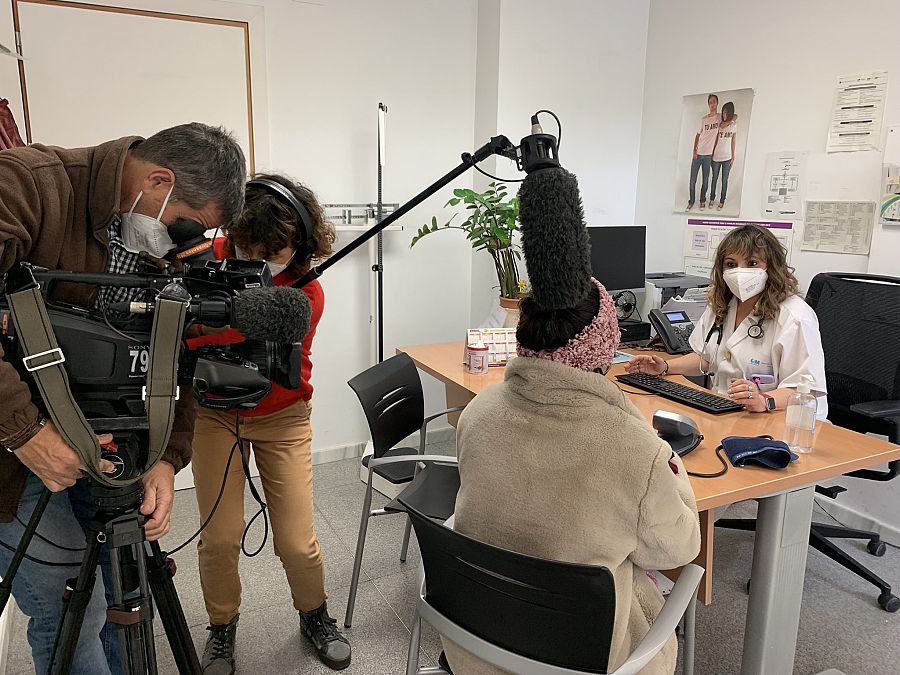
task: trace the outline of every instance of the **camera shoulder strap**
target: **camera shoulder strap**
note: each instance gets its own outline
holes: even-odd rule
[[[63,364],[67,358],[58,344],[38,284],[6,294],[23,353],[23,364],[34,378],[44,404],[59,433],[81,458],[87,474],[103,485],[118,487],[136,482],[141,476],[129,479],[112,479],[98,470],[100,449],[95,432],[75,402]],[[177,360],[186,305],[181,302],[166,300],[158,303],[153,325],[146,392],[146,403],[150,441],[145,471],[158,461],[164,452],[171,431],[176,393]]]

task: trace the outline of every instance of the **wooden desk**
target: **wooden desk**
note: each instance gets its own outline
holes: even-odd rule
[[[855,470],[875,466],[900,458],[898,446],[827,423],[818,424],[813,451],[782,471],[751,467],[729,470],[725,475],[715,479],[691,478],[701,516],[702,544],[698,562],[706,571],[700,590],[700,600],[707,603],[711,600],[714,509],[747,499],[760,499],[751,575],[753,579],[746,626],[742,673],[792,673],[815,484]],[[691,416],[705,437],[700,446],[682,460],[689,471],[712,472],[722,467],[714,452],[722,437],[770,434],[776,438],[785,437],[785,416],[783,411],[768,414],[740,413],[712,415],[657,396],[634,395],[629,398],[649,420],[659,408]],[[464,405],[487,386],[504,381],[504,368],[491,368],[486,375],[470,375],[463,366],[463,342],[397,348],[408,354],[420,369],[445,383],[448,407]],[[624,372],[623,364],[612,367],[610,376]],[[675,375],[674,379],[690,385],[686,379]]]

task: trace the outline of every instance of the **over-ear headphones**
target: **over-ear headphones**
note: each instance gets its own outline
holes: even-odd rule
[[[302,242],[297,252],[300,259],[305,260],[312,255],[315,249],[315,243],[313,239],[313,231],[314,221],[308,210],[298,198],[286,186],[267,178],[255,178],[247,182],[246,188],[257,187],[283,200],[296,212],[302,225]]]

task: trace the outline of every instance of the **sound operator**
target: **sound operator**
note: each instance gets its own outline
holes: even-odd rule
[[[160,258],[173,247],[166,228],[179,219],[192,219],[211,229],[234,222],[242,211],[246,169],[242,151],[228,131],[193,122],[161,131],[145,140],[134,135],[87,148],[67,149],[37,144],[0,151],[0,274],[8,272],[24,261],[53,270],[124,273],[136,271],[139,251],[145,250]],[[28,637],[37,673],[47,673],[59,622],[66,579],[75,575],[85,541],[84,529],[96,509],[87,492],[80,458],[32,402],[29,389],[9,362],[0,361],[0,466],[0,541],[15,548],[44,485],[55,493],[46,510],[27,554],[43,561],[70,563],[76,566],[45,566],[26,559],[14,580],[13,595],[22,611],[29,616]],[[174,492],[174,476],[190,459],[194,413],[191,396],[181,398],[165,457],[143,476],[144,498],[140,510],[146,517],[146,538],[156,540],[168,531]],[[116,633],[105,623],[107,602],[97,583],[85,616],[71,674],[99,675],[121,672]],[[58,286],[51,299],[87,307],[131,299],[134,290],[108,287],[99,289],[73,284]],[[12,551],[0,547],[0,569],[7,570]],[[104,569],[104,580],[109,588],[108,571]],[[112,438],[100,436],[101,444]]]
[[[210,625],[202,663],[205,673],[233,674],[236,633],[241,597],[238,561],[244,527],[244,473],[239,455],[229,458],[237,441],[236,428],[239,424],[243,452],[248,458],[251,443],[263,486],[273,531],[275,550],[283,565],[303,632],[323,662],[333,669],[347,668],[351,659],[351,646],[327,611],[323,561],[313,519],[311,399],[312,341],[324,308],[324,292],[316,279],[296,292],[306,292],[311,306],[310,329],[301,344],[300,388],[288,389],[273,383],[273,391],[253,410],[235,414],[203,408],[198,409],[192,464],[201,522],[205,522],[218,500],[215,512],[202,534],[198,547],[201,583]],[[255,176],[246,186],[246,209],[236,224],[226,229],[227,237],[214,240],[216,258],[266,259],[276,285],[289,287],[315,264],[331,255],[336,234],[312,190],[280,175]],[[202,329],[207,335],[188,341],[191,346],[240,342],[245,338],[235,329],[217,333]]]

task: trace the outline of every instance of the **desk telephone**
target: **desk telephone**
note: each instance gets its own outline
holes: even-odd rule
[[[669,354],[684,354],[693,352],[688,341],[695,326],[684,311],[665,311],[658,309],[652,309],[649,314],[649,320]]]

